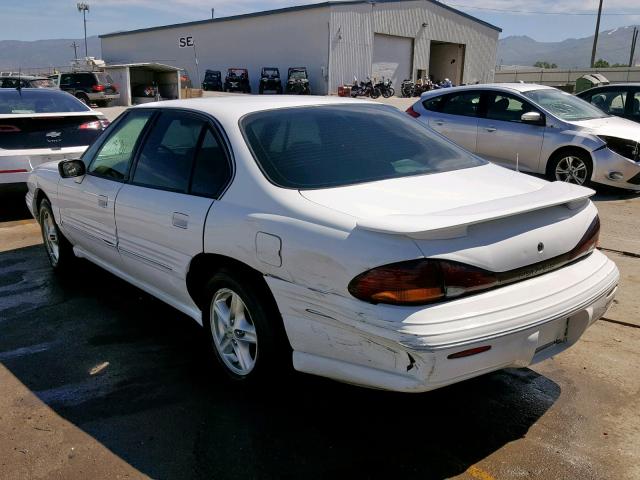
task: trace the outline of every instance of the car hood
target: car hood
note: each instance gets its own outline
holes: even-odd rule
[[[592,134],[609,136],[627,139],[635,141],[640,141],[640,124],[620,117],[611,116],[609,117],[601,118],[579,121],[569,122],[578,126]]]

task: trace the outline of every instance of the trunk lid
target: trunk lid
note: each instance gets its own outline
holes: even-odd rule
[[[65,114],[21,115],[10,117],[4,115],[0,117],[0,149],[11,150],[37,149],[46,148],[57,149],[66,147],[87,146],[102,132],[103,128],[100,122],[101,117],[92,112],[80,114]]]
[[[299,192],[302,196],[313,202],[355,217],[358,229],[394,235],[403,235],[412,238],[425,256],[449,259],[471,264],[493,271],[505,271],[536,263],[570,251],[580,240],[596,213],[595,208],[587,200],[594,192],[589,189],[561,182],[551,183],[492,165],[423,176],[403,178],[337,188]]]

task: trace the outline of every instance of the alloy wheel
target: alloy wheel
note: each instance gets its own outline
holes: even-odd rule
[[[582,185],[587,181],[587,176],[588,170],[586,165],[583,160],[576,156],[567,156],[560,159],[555,169],[555,180]]]
[[[45,209],[42,216],[42,225],[44,236],[43,234],[46,249],[53,263],[56,264],[59,259],[59,242],[58,235],[52,216],[49,211]]]
[[[255,327],[248,309],[239,295],[231,289],[223,288],[216,292],[211,303],[210,314],[211,329],[214,345],[225,366],[236,375],[245,376],[249,374],[255,366],[258,352],[258,341]]]

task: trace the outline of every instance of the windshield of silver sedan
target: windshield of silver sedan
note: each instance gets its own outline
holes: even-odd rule
[[[349,104],[286,108],[253,113],[242,118],[240,124],[246,140],[257,162],[266,176],[272,183],[285,188],[312,189],[341,186],[387,179],[443,172],[478,166],[486,163],[436,134],[404,113],[392,107],[385,106]]]
[[[608,115],[586,101],[565,92],[555,89],[542,89],[523,92],[523,95],[527,97],[554,115],[562,120],[569,121],[579,121],[607,117]]]

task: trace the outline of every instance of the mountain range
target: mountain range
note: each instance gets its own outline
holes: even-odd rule
[[[64,66],[69,66],[71,61],[74,57],[74,50],[71,44],[75,41],[77,45],[77,53],[79,58],[84,57],[84,39],[50,39],[48,40],[28,41],[6,40],[0,40],[0,70],[4,71],[11,70],[21,70],[26,71]],[[100,39],[96,36],[87,37],[88,56],[100,57],[101,51]]]
[[[589,66],[593,40],[593,36],[578,39],[572,38],[557,42],[539,42],[527,36],[509,36],[499,40],[497,58],[498,65],[532,66],[538,61],[554,63],[561,68],[583,68]],[[0,70],[27,70],[68,66],[74,55],[72,43],[76,41],[79,57],[84,57],[84,39],[52,39],[32,41],[0,40]],[[596,58],[603,58],[611,64],[618,63],[628,64],[633,26],[628,26],[600,32]],[[100,57],[101,48],[98,36],[87,37],[89,56]],[[636,62],[640,60],[640,45],[638,45],[635,56]]]
[[[572,38],[557,42],[543,42],[537,41],[527,36],[509,36],[499,40],[497,59],[499,65],[533,66],[537,61],[542,61],[556,64],[560,68],[584,68],[589,66],[593,42],[593,34],[592,36],[578,39]],[[602,58],[612,64],[617,63],[628,64],[632,39],[633,25],[600,32],[597,46],[596,59]],[[640,45],[637,45],[635,57],[636,63],[640,60]]]

